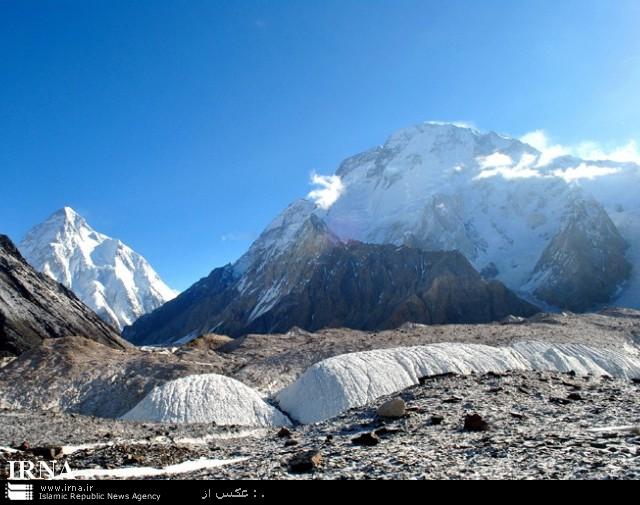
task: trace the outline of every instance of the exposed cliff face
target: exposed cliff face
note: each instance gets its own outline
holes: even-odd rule
[[[563,220],[563,225],[560,231],[550,242],[535,269],[532,284],[536,286],[534,292],[536,296],[552,305],[578,312],[587,310],[598,304],[607,303],[611,298],[611,294],[619,291],[625,281],[630,277],[632,266],[625,257],[628,246],[605,211],[597,202],[580,200],[571,203]]]
[[[355,242],[341,243],[316,216],[311,215],[299,225],[291,247],[274,258],[272,249],[253,250],[256,255],[240,275],[230,266],[217,270],[172,301],[125,330],[125,337],[138,344],[173,341],[185,336],[213,332],[236,336],[252,333],[271,333],[284,332],[295,326],[309,330],[331,327],[344,327],[367,330],[393,328],[409,321],[421,323],[476,323],[498,320],[510,314],[529,316],[538,311],[535,307],[521,300],[499,282],[486,282],[473,268],[460,252],[428,252],[408,246],[374,245]]]
[[[0,235],[0,354],[16,355],[39,345],[44,339],[80,335],[115,348],[124,349],[129,345],[119,337],[114,329],[104,322],[86,306],[68,289],[44,275],[37,272],[26,262],[12,242],[5,235]]]
[[[292,291],[268,311],[250,323],[250,332],[283,332],[294,326],[314,331],[329,327],[344,327],[368,330],[395,328],[408,321],[428,324],[451,323],[477,323],[498,320],[510,314],[529,316],[537,312],[536,308],[521,300],[500,283],[484,281],[462,254],[455,252],[428,252],[407,246],[375,245],[354,242],[335,246],[307,265]]]

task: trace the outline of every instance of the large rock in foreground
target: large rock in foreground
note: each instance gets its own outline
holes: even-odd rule
[[[104,322],[86,306],[69,290],[46,276],[35,271],[24,259],[8,237],[0,234],[0,355],[17,355],[38,345],[45,339],[81,335],[111,347],[122,349],[128,348],[128,344],[118,336],[115,330]]]

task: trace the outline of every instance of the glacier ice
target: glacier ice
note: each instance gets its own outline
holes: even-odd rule
[[[274,407],[266,403],[256,391],[234,379],[216,374],[204,374],[180,378],[156,387],[137,405],[122,417],[122,420],[175,423],[213,423],[217,425],[229,425],[262,427],[277,426],[287,426],[291,424],[288,418]]]
[[[380,397],[394,393],[418,384],[421,378],[452,372],[460,374],[537,370],[563,372],[574,371],[579,374],[608,375],[621,378],[631,378],[640,377],[640,356],[636,349],[620,349],[600,348],[579,344],[555,344],[531,341],[522,341],[503,348],[477,344],[444,343],[412,347],[377,350],[347,354],[330,358],[313,365],[295,382],[277,394],[276,398],[282,410],[288,413],[291,418],[304,424],[323,421],[353,408],[365,405]]]

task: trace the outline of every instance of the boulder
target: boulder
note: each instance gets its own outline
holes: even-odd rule
[[[403,417],[406,413],[406,405],[405,401],[401,398],[395,398],[385,402],[377,408],[377,416],[385,418],[399,418]]]
[[[487,431],[489,427],[488,423],[478,414],[473,414],[465,416],[464,427],[464,431],[476,432]]]
[[[318,451],[311,450],[306,452],[300,453],[295,455],[289,460],[288,467],[289,472],[296,474],[313,472],[320,468],[323,461],[322,454]]]

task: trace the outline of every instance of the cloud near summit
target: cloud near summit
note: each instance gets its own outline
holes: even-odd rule
[[[319,207],[325,210],[329,209],[341,195],[344,190],[344,185],[338,175],[320,175],[312,171],[310,178],[310,183],[315,186],[317,186],[317,188],[308,193],[308,197],[312,199]]]
[[[585,141],[573,146],[567,146],[553,143],[547,133],[543,130],[536,130],[526,134],[520,138],[521,141],[530,145],[540,151],[543,155],[539,162],[540,166],[546,165],[552,160],[561,156],[569,155],[581,158],[586,161],[599,161],[632,162],[640,164],[640,148],[635,140],[631,139],[627,143],[620,145],[610,145],[606,146],[600,143],[592,141]]]

